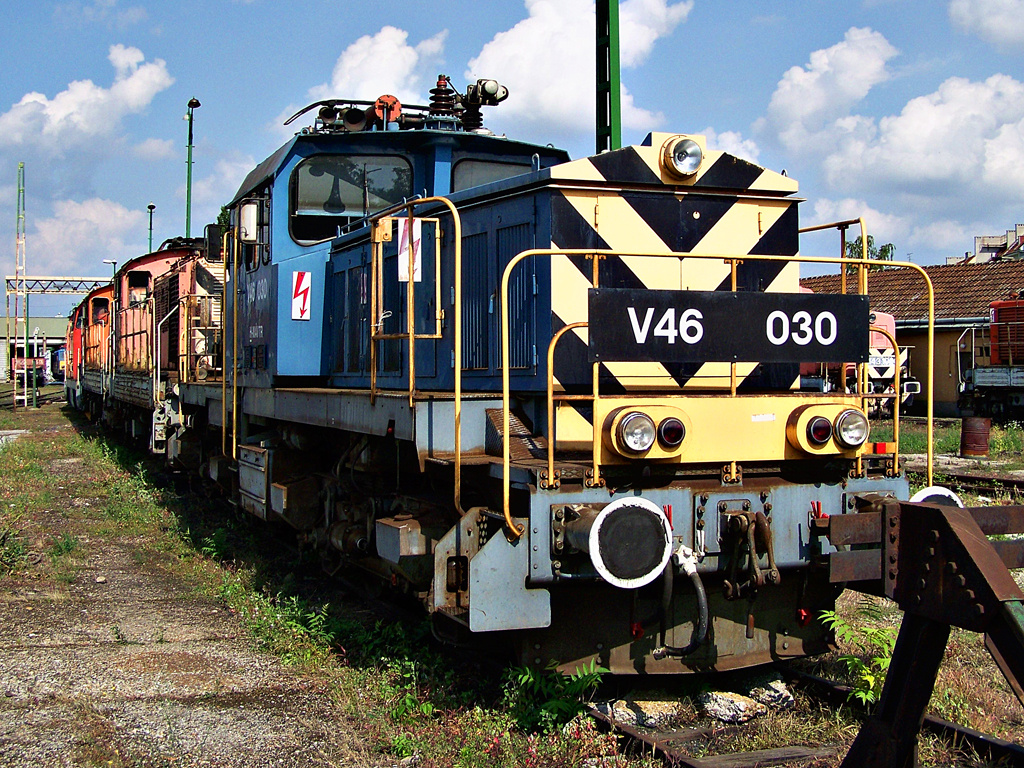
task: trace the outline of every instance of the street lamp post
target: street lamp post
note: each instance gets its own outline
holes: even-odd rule
[[[187,107],[188,109],[186,117],[188,124],[187,165],[186,208],[186,220],[185,237],[190,239],[191,201],[192,167],[193,133],[193,114],[195,109],[201,106],[200,102],[194,97],[189,100]]]
[[[153,215],[156,205],[152,202],[148,204],[149,220],[149,253],[153,253]]]
[[[109,259],[104,259],[103,262],[104,264],[108,264],[112,266],[112,279],[116,274],[116,270],[117,260]]]

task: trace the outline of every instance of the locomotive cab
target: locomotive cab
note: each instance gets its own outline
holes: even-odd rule
[[[337,299],[330,294],[332,241],[357,242],[367,251],[370,217],[412,198],[448,195],[457,190],[555,165],[569,159],[564,151],[495,136],[467,115],[476,97],[457,95],[464,107],[460,116],[454,113],[456,94],[440,80],[429,107],[399,104],[393,97],[382,97],[375,102],[319,102],[297,113],[292,120],[317,107],[315,121],[250,173],[229,205],[233,225],[229,265],[243,299],[227,313],[227,325],[238,324],[238,350],[226,350],[239,356],[241,381],[248,385],[267,386],[273,383],[324,384],[338,364],[337,351],[328,340],[342,320],[330,311],[319,311]],[[285,316],[301,323],[279,322]]]

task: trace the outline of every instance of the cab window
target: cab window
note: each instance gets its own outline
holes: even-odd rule
[[[92,305],[92,313],[91,324],[96,324],[105,322],[109,316],[109,300],[105,298],[98,298],[93,300]]]
[[[129,305],[136,305],[144,302],[149,298],[150,288],[150,273],[143,270],[136,270],[128,273],[127,277],[128,299]]]
[[[452,174],[452,191],[459,191],[530,172],[532,168],[531,163],[515,163],[468,159],[460,161],[454,166]]]
[[[328,155],[315,155],[300,162],[292,173],[290,189],[290,228],[293,239],[302,244],[323,241],[337,236],[338,229],[412,196],[412,167],[403,157],[382,155]]]

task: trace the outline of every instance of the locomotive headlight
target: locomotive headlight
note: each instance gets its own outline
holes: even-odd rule
[[[688,178],[696,174],[700,168],[703,158],[703,151],[697,142],[689,138],[677,137],[670,140],[664,145],[663,162],[666,169],[672,174],[684,178]]]
[[[645,414],[640,412],[633,412],[624,416],[618,424],[618,439],[627,450],[639,454],[648,451],[653,445],[656,439],[657,431],[653,420]]]
[[[856,448],[863,444],[867,439],[869,431],[868,421],[864,414],[859,411],[850,409],[842,412],[837,418],[835,424],[835,432],[837,440],[846,448]]]

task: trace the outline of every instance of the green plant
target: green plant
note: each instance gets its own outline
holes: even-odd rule
[[[519,727],[527,731],[542,731],[549,733],[567,723],[583,710],[585,702],[599,686],[602,675],[609,671],[597,665],[596,660],[591,660],[591,665],[578,668],[570,676],[557,672],[557,662],[553,661],[541,672],[525,667],[511,669],[506,672],[504,699]]]
[[[62,556],[67,555],[74,551],[79,545],[78,539],[70,533],[65,532],[51,544],[48,550],[51,560],[55,561]]]
[[[204,555],[213,559],[218,560],[224,559],[225,554],[227,547],[227,530],[222,527],[218,527],[208,536],[202,538],[200,542],[200,552]]]
[[[400,757],[410,757],[417,751],[417,744],[415,739],[411,733],[407,732],[403,732],[394,736],[392,740],[391,747],[394,754]]]
[[[26,555],[26,550],[16,531],[6,527],[0,529],[0,567],[9,572],[12,571],[22,562]]]
[[[889,626],[869,626],[855,627],[832,611],[822,611],[821,620],[834,632],[838,642],[854,646],[856,652],[841,655],[838,660],[844,665],[851,680],[852,689],[849,695],[850,700],[855,700],[866,706],[873,705],[880,698],[887,670],[889,666],[897,634],[896,629]]]
[[[992,452],[996,454],[1021,454],[1024,450],[1024,427],[1018,422],[1008,422],[1000,426],[992,426],[990,441]]]
[[[434,705],[429,701],[421,701],[419,691],[420,674],[416,660],[401,660],[391,665],[396,676],[396,686],[398,690],[398,698],[392,710],[392,715],[397,721],[421,715],[429,717],[433,715],[435,710]]]

